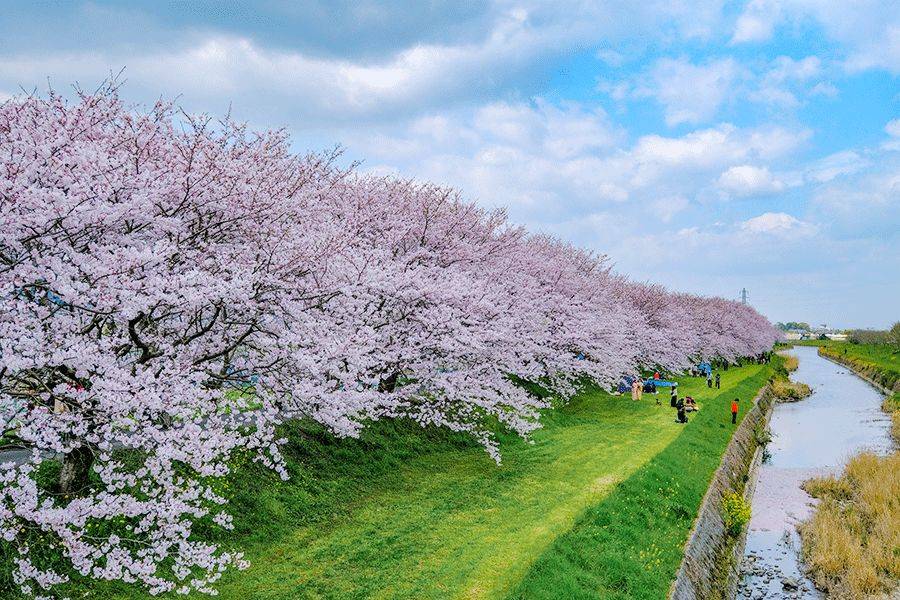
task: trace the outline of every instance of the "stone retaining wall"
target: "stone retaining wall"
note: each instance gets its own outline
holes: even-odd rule
[[[755,437],[755,429],[760,425],[766,427],[775,403],[767,385],[760,392],[754,400],[753,408],[747,413],[734,433],[721,462],[715,473],[701,505],[699,513],[684,550],[684,557],[675,580],[670,588],[669,597],[673,600],[712,600],[720,598],[733,598],[739,577],[740,561],[744,546],[745,533],[737,540],[727,533],[721,511],[721,502],[724,494],[736,492],[751,496],[756,480],[756,469],[761,459],[761,452]]]

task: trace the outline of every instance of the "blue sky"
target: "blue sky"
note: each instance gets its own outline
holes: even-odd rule
[[[343,145],[348,160],[362,160],[362,170],[437,181],[460,188],[464,196],[487,206],[506,206],[512,220],[610,255],[620,271],[678,289],[735,298],[746,286],[752,303],[772,320],[802,320],[834,326],[885,327],[900,317],[900,6],[897,2],[799,0],[598,2],[361,2],[5,2],[0,20],[0,99],[32,90],[90,88],[124,67],[124,97],[139,104],[176,96],[187,111],[232,114],[258,128],[287,127],[299,152]]]

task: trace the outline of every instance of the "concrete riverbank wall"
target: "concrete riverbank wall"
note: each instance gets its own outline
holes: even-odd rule
[[[761,448],[758,443],[756,432],[767,427],[775,402],[768,385],[755,397],[753,407],[746,415],[736,430],[715,473],[701,505],[696,521],[684,549],[684,557],[675,580],[670,588],[669,599],[678,600],[733,598],[740,575],[740,560],[743,553],[746,532],[736,538],[727,532],[722,514],[722,499],[726,493],[742,493],[749,504],[755,486],[757,469],[761,461]]]

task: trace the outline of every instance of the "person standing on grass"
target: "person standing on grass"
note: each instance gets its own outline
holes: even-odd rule
[[[711,371],[708,371],[707,374],[707,382],[708,388],[712,388],[712,375]]]
[[[738,407],[739,399],[735,397],[731,404],[732,424],[736,424],[737,414],[738,416],[738,411],[739,405]]]
[[[718,373],[716,373],[715,380],[715,387],[716,389],[720,389],[720,374]]]
[[[640,398],[639,397],[638,391],[640,386],[638,379],[634,379],[632,383],[632,399],[636,401]]]
[[[670,403],[671,407],[675,408],[677,405],[678,398],[677,393],[677,388],[673,386],[671,389]]]

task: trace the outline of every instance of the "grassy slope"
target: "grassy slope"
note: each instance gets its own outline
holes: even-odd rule
[[[729,371],[726,375],[729,384],[698,413],[682,435],[617,488],[604,500],[587,511],[578,521],[573,529],[557,539],[532,567],[511,597],[517,598],[636,598],[657,599],[664,598],[682,558],[682,549],[700,504],[733,430],[728,407],[730,398],[737,396],[742,399],[741,418],[749,406],[749,401],[765,383],[770,372],[768,368],[746,367],[740,371],[744,378],[733,387],[736,373]]]
[[[805,345],[818,346],[820,354],[827,356],[835,357],[851,361],[862,370],[869,371],[877,371],[875,379],[885,387],[892,390],[900,381],[900,353],[892,346],[885,344],[853,344],[844,342],[811,340],[813,341],[794,342],[798,345]]]
[[[634,597],[659,597],[678,568],[680,552],[704,492],[732,430],[726,401],[736,394],[746,401],[763,385],[770,370],[756,365],[724,372],[721,398],[712,398],[702,379],[685,379],[681,394],[692,393],[705,408],[686,428],[675,424],[664,392],[661,407],[655,407],[652,394],[639,404],[595,390],[584,394],[562,409],[548,413],[532,445],[508,436],[502,443],[504,462],[500,468],[466,438],[400,423],[380,423],[357,440],[336,440],[311,426],[292,424],[286,451],[292,479],[284,484],[257,467],[243,466],[230,481],[236,530],[218,540],[245,548],[253,566],[245,572],[227,574],[219,587],[222,598],[388,598],[507,597],[620,596],[621,586],[635,591]],[[71,597],[138,597],[134,590],[119,586],[71,589]]]

